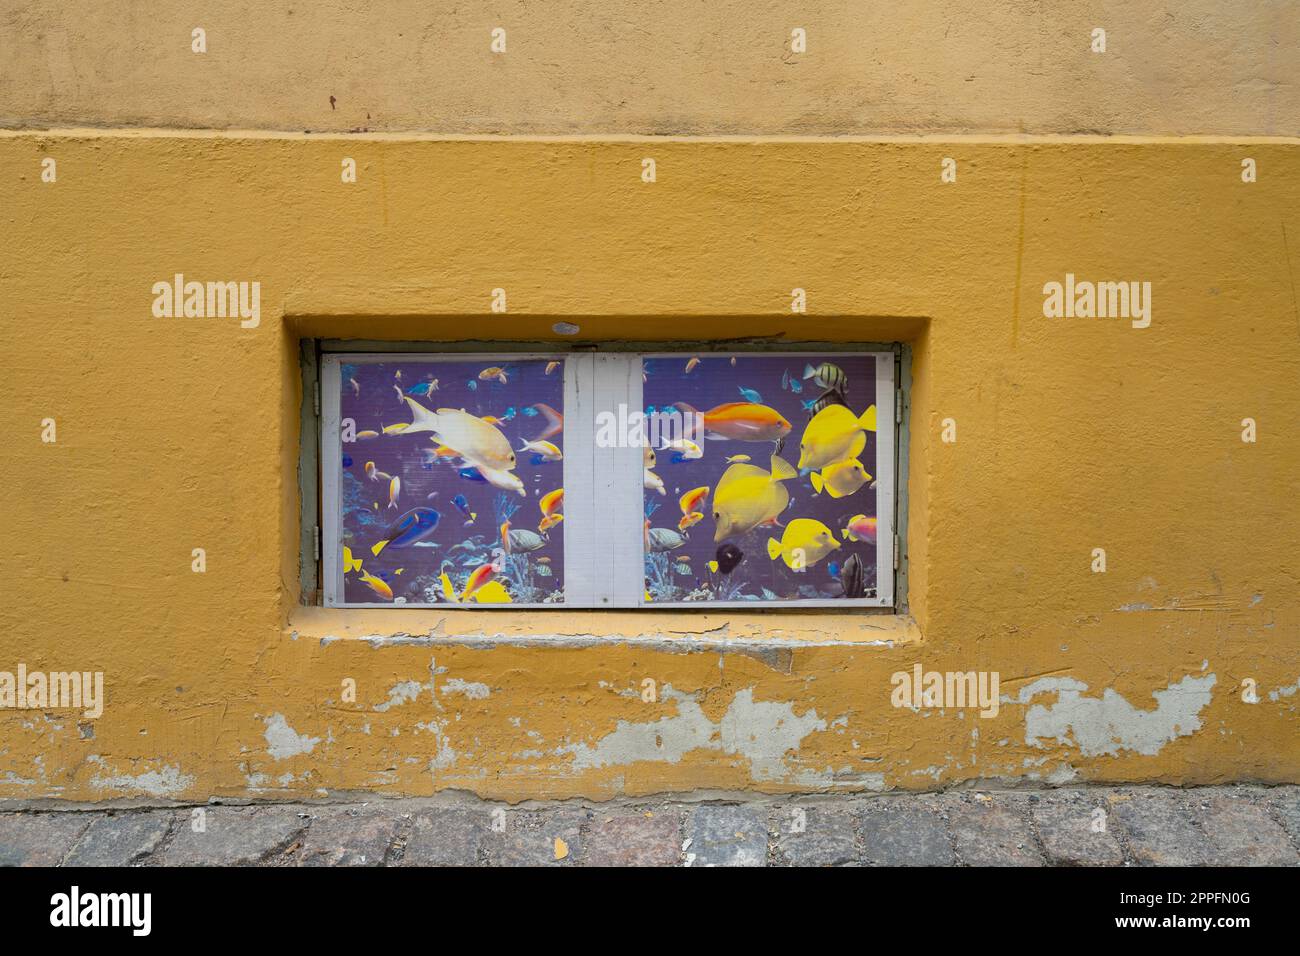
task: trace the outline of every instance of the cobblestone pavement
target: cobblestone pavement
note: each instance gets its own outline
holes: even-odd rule
[[[938,865],[1072,866],[1300,865],[1300,787],[1234,786],[1190,789],[1151,787],[1075,788],[1035,791],[952,791],[940,794],[772,798],[748,801],[669,799],[599,803],[575,801],[514,806],[458,799],[376,800],[366,803],[223,805],[109,810],[0,807],[0,865],[135,866],[206,865],[273,866],[387,865],[729,866]]]

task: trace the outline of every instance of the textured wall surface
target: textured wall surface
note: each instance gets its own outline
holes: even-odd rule
[[[0,562],[0,669],[104,670],[108,703],[95,722],[65,711],[0,711],[0,796],[96,799],[469,790],[505,798],[712,788],[772,790],[922,788],[969,780],[1300,780],[1300,600],[1297,596],[1300,382],[1300,155],[1294,142],[909,141],[813,143],[551,142],[93,132],[0,134],[0,295],[9,487]],[[784,334],[787,338],[903,339],[915,347],[909,539],[912,621],[839,617],[349,612],[297,608],[298,334],[385,338],[538,338],[563,314],[596,338]],[[891,707],[891,674],[923,668],[1000,672],[1000,713]],[[262,320],[154,318],[151,286],[180,272],[194,279],[261,282]],[[1152,321],[1044,317],[1042,287],[1065,277],[1152,282]],[[793,286],[808,289],[809,315],[789,314]],[[510,313],[488,313],[492,288],[508,289]],[[642,157],[658,160],[658,182],[640,181]],[[357,159],[358,182],[339,181],[344,157]],[[943,157],[957,160],[958,182],[940,182]],[[1106,548],[1107,572],[1091,573],[1092,548]],[[207,573],[191,572],[192,548],[207,550]],[[1245,157],[1257,160],[1258,183],[1240,179]],[[57,442],[41,442],[44,418],[57,420]],[[1241,441],[1245,417],[1259,423],[1256,443]],[[57,161],[57,182],[42,182],[42,160]],[[939,440],[951,417],[958,441]]]
[[[1076,133],[1296,135],[1300,130],[1300,23],[1293,0],[1130,3],[1122,0],[922,0],[877,5],[848,0],[805,5],[759,0],[649,0],[455,3],[402,0],[373,5],[344,0],[201,3],[129,0],[104,5],[7,0],[0,1],[0,126],[138,126],[336,131],[426,130],[447,133],[845,134],[850,133]],[[506,53],[491,52],[491,30],[506,30]],[[807,53],[792,52],[793,29],[806,30]],[[1106,30],[1106,53],[1092,53],[1092,30]],[[206,32],[206,53],[191,52],[193,29]]]

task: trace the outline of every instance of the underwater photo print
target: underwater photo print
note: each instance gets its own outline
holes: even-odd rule
[[[548,604],[563,602],[563,431],[564,361],[559,359],[395,359],[386,355],[382,361],[344,360],[340,367],[339,522],[344,604]]]
[[[876,362],[874,355],[749,355],[646,357],[643,367],[648,442],[644,452],[644,545],[646,602],[826,601],[871,598],[877,595]]]

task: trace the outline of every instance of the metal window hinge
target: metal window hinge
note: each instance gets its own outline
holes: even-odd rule
[[[313,382],[313,403],[314,413],[319,417],[321,410],[321,405],[320,400],[321,396],[320,391],[320,386],[319,382]]]
[[[895,417],[895,424],[901,424],[903,416],[903,396],[901,388],[896,388]]]
[[[893,537],[893,566],[896,571],[900,566],[900,543],[898,535],[896,533]]]
[[[318,562],[321,558],[321,536],[320,527],[317,525],[313,527],[314,555],[314,559]]]

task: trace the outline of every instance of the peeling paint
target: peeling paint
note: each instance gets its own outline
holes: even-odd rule
[[[181,793],[192,785],[195,779],[191,776],[181,773],[178,767],[168,765],[159,770],[153,770],[136,775],[122,774],[111,776],[94,776],[91,781],[92,786],[102,790],[110,790],[126,793],[144,793],[154,797],[166,797]],[[103,764],[102,758],[90,758],[96,762]]]
[[[278,713],[264,719],[266,726],[265,737],[268,744],[267,752],[273,758],[278,760],[311,752],[321,740],[297,733],[288,725],[284,716]]]
[[[1086,756],[1104,755],[1116,756],[1122,749],[1153,756],[1167,743],[1178,737],[1190,735],[1201,729],[1200,712],[1209,705],[1216,675],[1210,674],[1204,677],[1185,676],[1181,681],[1151,693],[1158,703],[1154,710],[1140,710],[1111,688],[1106,688],[1100,698],[1082,696],[1089,685],[1071,678],[1042,678],[1021,689],[1016,699],[1004,697],[1004,702],[1026,704],[1040,694],[1056,693],[1058,698],[1054,705],[1033,704],[1026,714],[1026,743],[1041,748],[1045,739],[1053,739],[1059,744],[1073,744]]]

